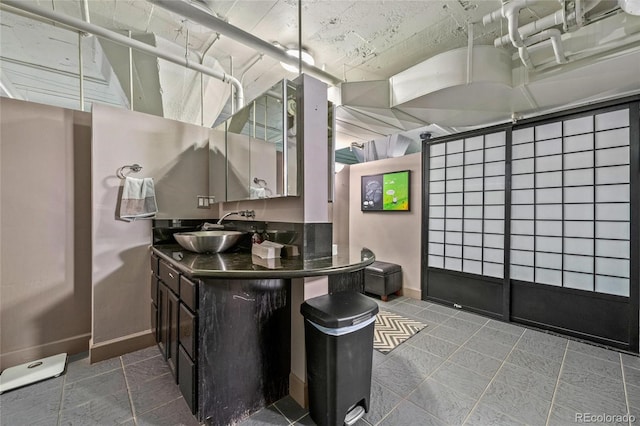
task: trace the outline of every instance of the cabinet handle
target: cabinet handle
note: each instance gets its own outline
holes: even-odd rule
[[[169,277],[173,279],[175,278],[173,274],[172,273],[168,273]]]

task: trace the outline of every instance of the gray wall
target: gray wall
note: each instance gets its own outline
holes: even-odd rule
[[[91,327],[91,259],[90,216],[91,207],[90,186],[91,144],[90,114],[86,113],[5,98],[0,98],[0,133],[0,214],[1,218],[0,235],[0,369],[63,352],[77,353],[88,350]]]
[[[422,175],[421,170],[421,152],[401,157],[350,165],[349,228],[349,240],[350,250],[354,256],[364,246],[374,251],[377,260],[394,263],[401,265],[403,270],[403,290],[405,295],[411,297],[420,299],[421,293],[420,273],[421,267],[421,205],[422,201],[421,186]],[[411,189],[410,212],[362,212],[360,206],[361,176],[403,170],[411,170]]]
[[[92,183],[93,211],[93,268],[92,279],[93,293],[92,360],[102,359],[151,344],[150,307],[149,247],[152,240],[151,221],[124,222],[117,218],[117,209],[123,181],[115,175],[120,166],[137,163],[144,169],[132,177],[154,177],[158,207],[157,218],[208,218],[217,216],[217,211],[210,209],[197,209],[197,195],[208,195],[209,129],[145,114],[101,105],[94,105],[92,117],[93,147]]]

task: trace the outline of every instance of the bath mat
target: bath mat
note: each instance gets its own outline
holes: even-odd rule
[[[388,353],[427,326],[427,325],[418,321],[412,320],[397,314],[381,310],[377,314],[375,323],[374,344],[374,349],[384,354]]]

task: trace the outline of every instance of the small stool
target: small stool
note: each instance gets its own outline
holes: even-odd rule
[[[402,295],[402,270],[400,265],[380,261],[376,261],[365,268],[364,286],[366,292],[372,293],[381,296],[382,301],[388,301],[388,295],[394,293],[397,295]]]

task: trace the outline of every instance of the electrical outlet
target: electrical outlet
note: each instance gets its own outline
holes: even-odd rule
[[[210,208],[210,197],[208,196],[197,196],[197,208],[206,208],[206,209]]]

